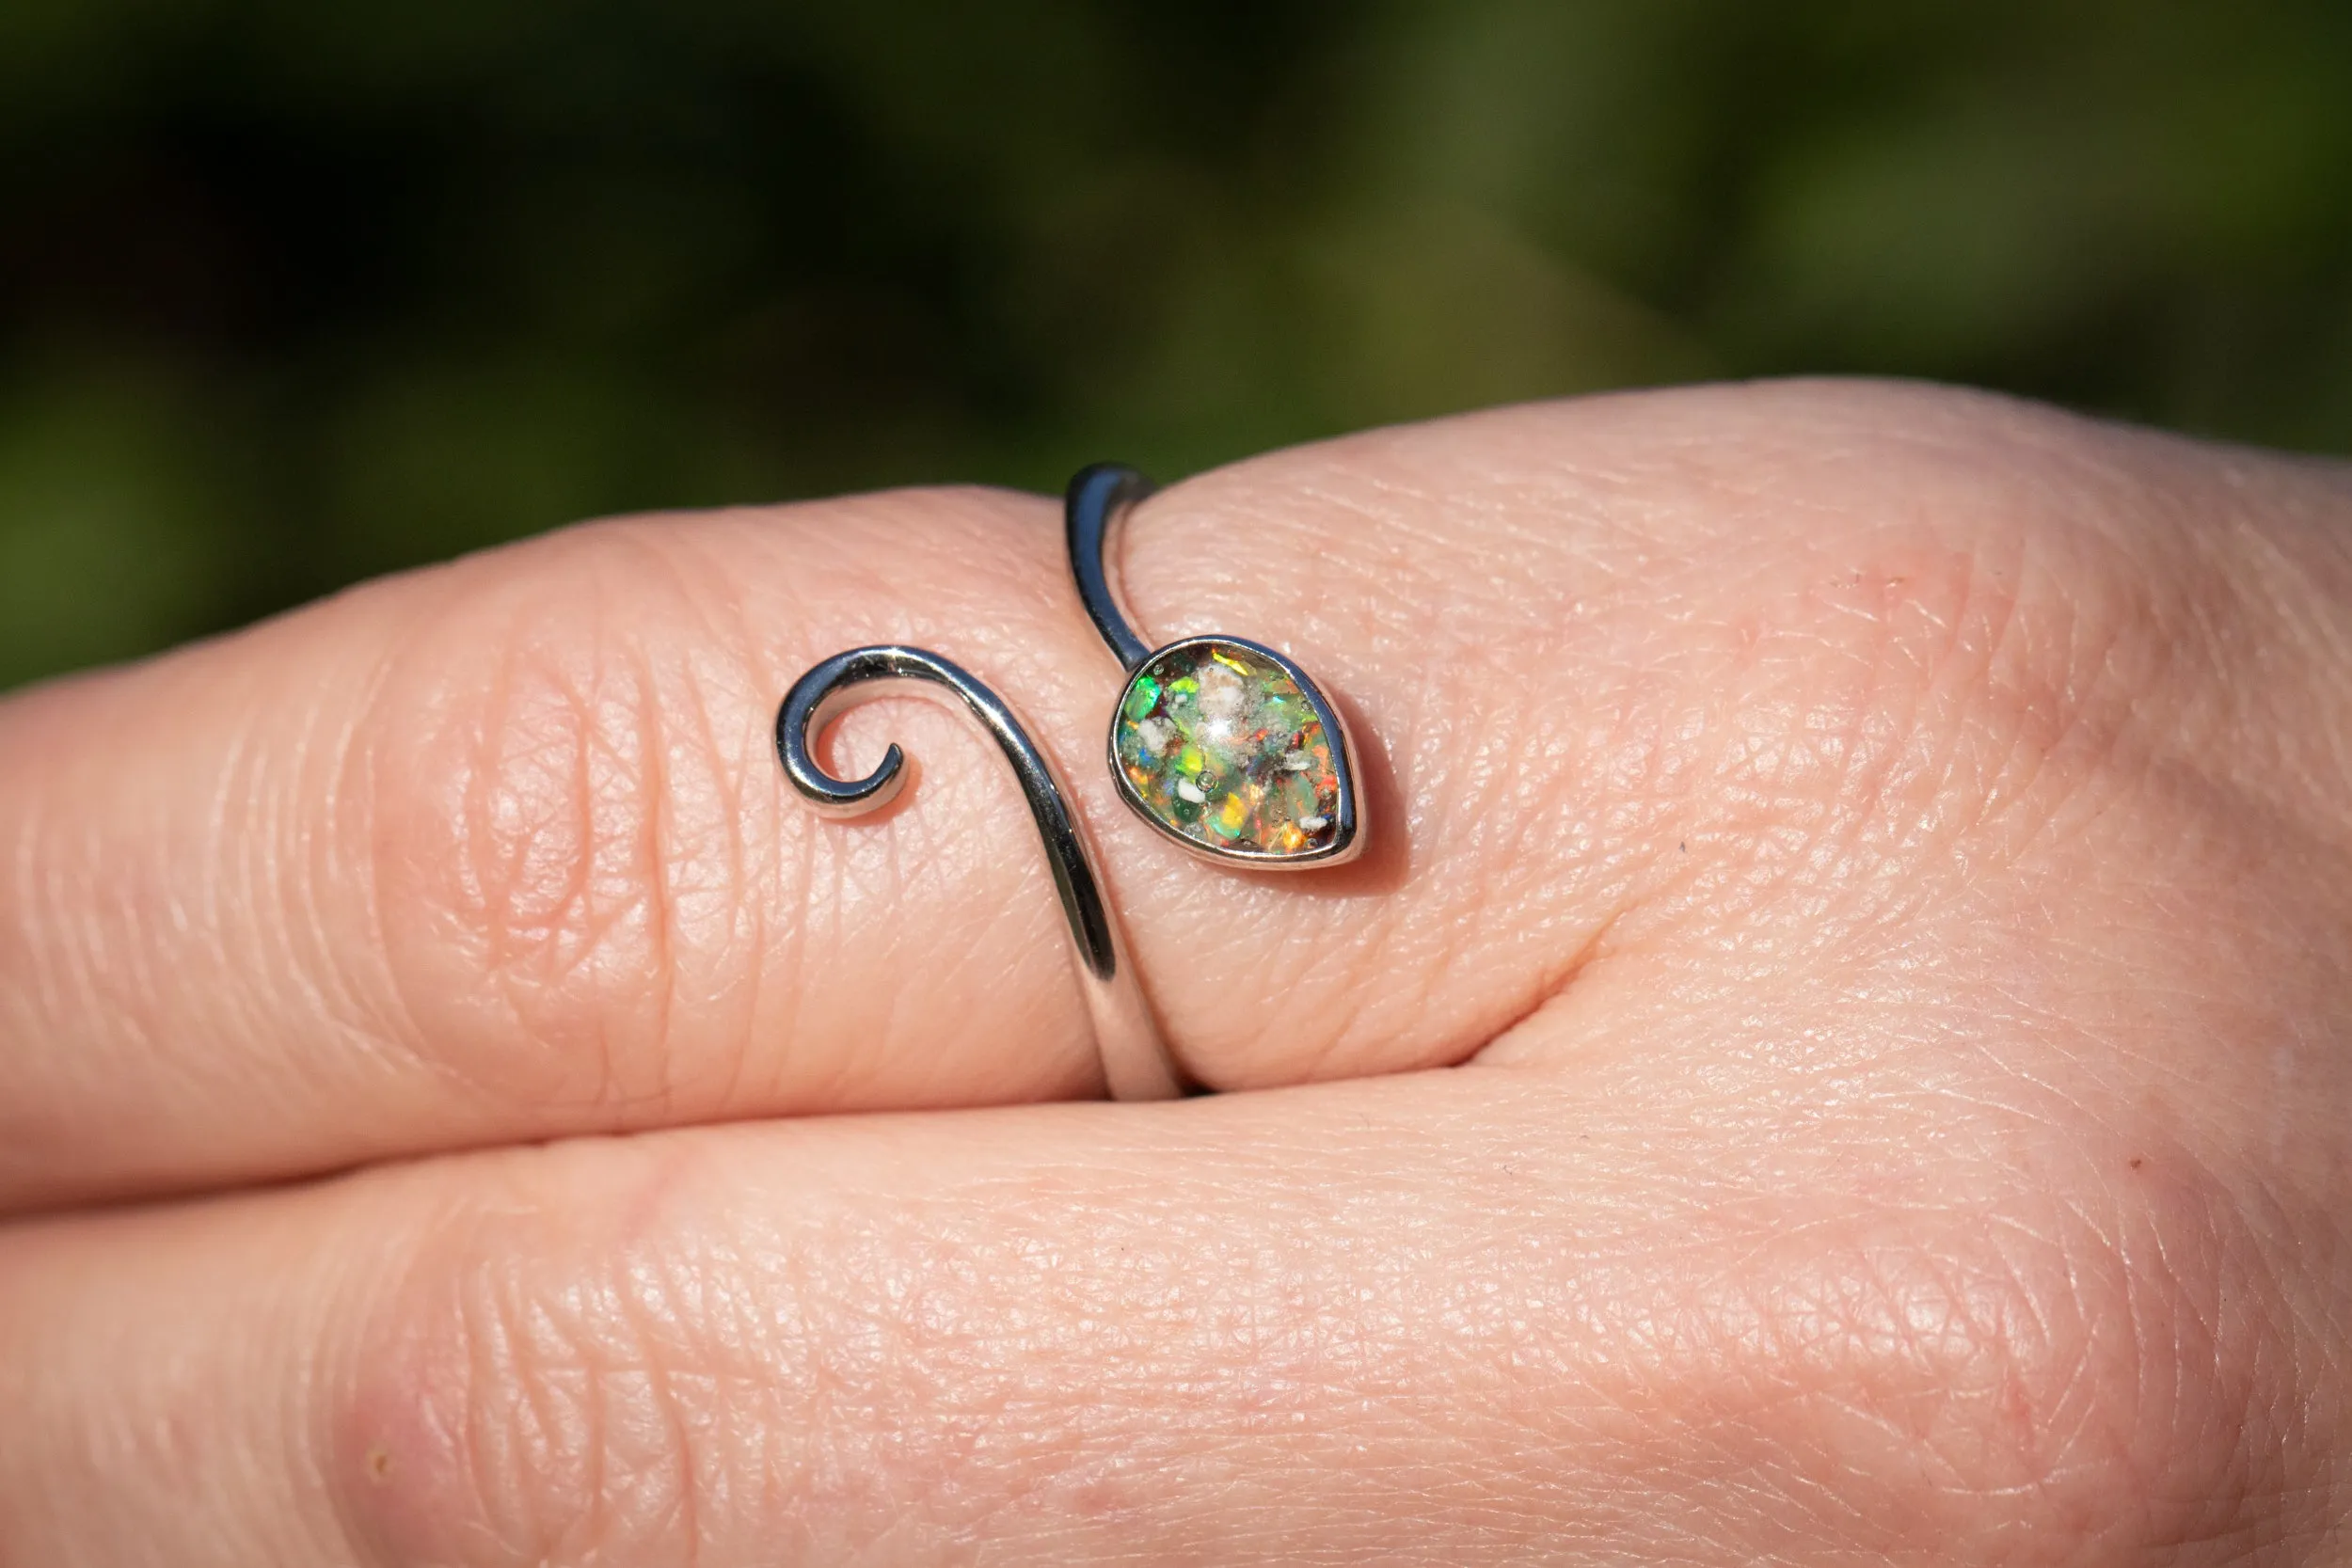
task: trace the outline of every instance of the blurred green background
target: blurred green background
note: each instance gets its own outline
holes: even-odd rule
[[[1756,4],[1756,0],[1000,1],[985,6],[700,0],[0,0],[0,685],[240,623],[366,575],[596,514],[966,478],[1052,489],[1081,460],[1120,453],[1170,476],[1278,443],[1499,401],[1698,377],[1846,370],[1969,380],[2184,428],[2310,450],[2352,451],[2352,4],[2088,0]]]

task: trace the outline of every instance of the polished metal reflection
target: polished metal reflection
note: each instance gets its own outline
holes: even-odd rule
[[[1139,471],[1120,463],[1097,463],[1079,471],[1070,483],[1065,499],[1065,532],[1068,557],[1083,607],[1125,672],[1132,675],[1151,656],[1152,649],[1130,626],[1107,574],[1106,562],[1116,532],[1133,507],[1154,493],[1156,485]]]
[[[1136,468],[1105,461],[1079,470],[1065,494],[1065,538],[1072,572],[1083,608],[1128,677],[1114,706],[1104,754],[1120,798],[1135,815],[1196,858],[1229,866],[1288,872],[1338,864],[1359,858],[1365,847],[1365,825],[1357,783],[1361,773],[1354,736],[1334,704],[1293,659],[1264,643],[1222,633],[1186,638],[1155,650],[1130,623],[1107,565],[1120,528],[1136,506],[1154,494],[1157,486]],[[1178,832],[1157,816],[1135,787],[1117,755],[1118,711],[1136,677],[1163,655],[1208,641],[1238,644],[1276,666],[1308,699],[1327,734],[1334,738],[1338,794],[1331,842],[1309,852],[1284,855],[1210,845]]]
[[[1117,917],[1104,895],[1087,836],[1052,766],[1006,703],[987,686],[946,657],[914,646],[878,645],[854,649],[821,661],[795,682],[778,712],[775,739],[783,766],[795,789],[823,815],[847,818],[878,810],[895,798],[904,784],[905,753],[894,741],[874,771],[858,780],[837,780],[817,765],[810,744],[844,707],[911,682],[951,691],[1002,749],[1038,830],[1065,914],[1077,971],[1111,1096],[1126,1101],[1170,1098],[1184,1092],[1181,1081],[1132,970]]]

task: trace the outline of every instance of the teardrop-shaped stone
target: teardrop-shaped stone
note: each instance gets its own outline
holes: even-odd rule
[[[1278,661],[1249,645],[1219,638],[1198,638],[1153,653],[1129,680],[1114,721],[1110,747],[1129,800],[1162,828],[1211,849],[1253,858],[1285,859],[1330,853],[1341,820],[1344,746],[1328,729],[1317,705]]]

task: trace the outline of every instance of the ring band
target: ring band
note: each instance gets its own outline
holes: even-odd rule
[[[795,682],[779,710],[775,733],[779,754],[792,785],[823,815],[844,818],[878,810],[896,797],[904,781],[902,749],[893,741],[877,768],[860,781],[840,781],[825,773],[811,754],[810,742],[841,709],[898,684],[915,681],[952,691],[1003,750],[1039,832],[1066,919],[1073,959],[1108,1091],[1115,1101],[1169,1100],[1184,1093],[1184,1084],[1135,975],[1120,924],[1097,876],[1087,834],[1056,771],[1005,701],[969,673],[937,654],[901,644],[856,648],[820,662]]]
[[[1339,711],[1297,664],[1266,644],[1220,634],[1189,636],[1153,650],[1126,620],[1105,565],[1108,547],[1126,514],[1155,488],[1136,469],[1099,463],[1078,472],[1065,494],[1065,541],[1080,602],[1120,666],[1125,680],[1112,710],[1106,757],[1121,800],[1135,814],[1193,854],[1213,863],[1256,870],[1294,870],[1347,862],[1364,848],[1355,744]],[[1117,914],[1104,895],[1088,836],[1054,768],[1001,696],[950,660],[921,648],[892,644],[856,648],[820,662],[795,682],[777,713],[776,746],[788,780],[824,816],[855,816],[884,806],[902,787],[904,753],[895,742],[864,780],[836,780],[816,764],[809,744],[840,709],[893,683],[914,682],[951,690],[1004,751],[1036,825],[1057,885],[1108,1094],[1120,1101],[1176,1098],[1186,1085],[1136,980]]]

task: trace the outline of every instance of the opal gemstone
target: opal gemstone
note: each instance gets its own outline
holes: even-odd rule
[[[1160,650],[1135,673],[1122,695],[1111,734],[1114,759],[1136,801],[1165,829],[1214,849],[1275,859],[1307,855],[1330,848],[1337,832],[1343,756],[1310,698],[1280,665],[1255,648],[1219,639],[1201,639]]]

